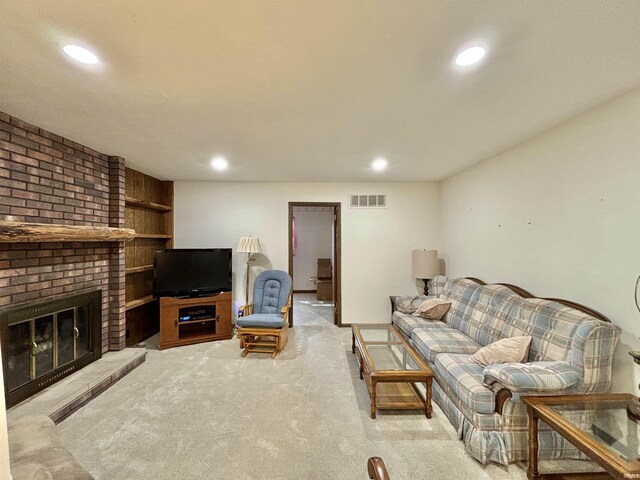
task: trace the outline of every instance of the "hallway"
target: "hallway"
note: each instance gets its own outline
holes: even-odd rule
[[[299,325],[306,326],[333,325],[333,302],[329,301],[317,301],[315,293],[294,293],[293,298],[293,321],[294,327]]]

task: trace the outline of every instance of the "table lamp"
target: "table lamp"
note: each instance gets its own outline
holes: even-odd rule
[[[412,251],[412,274],[414,278],[423,279],[424,281],[424,294],[428,296],[428,280],[438,275],[439,275],[439,262],[437,254],[437,250],[430,250],[418,249]]]

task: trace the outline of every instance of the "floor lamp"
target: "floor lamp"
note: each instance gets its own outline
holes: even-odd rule
[[[257,237],[243,236],[240,240],[236,250],[237,253],[247,253],[246,283],[245,292],[245,305],[249,304],[248,302],[250,263],[255,260],[253,254],[262,252],[259,240]]]
[[[425,283],[424,290],[424,295],[428,295],[428,280],[439,275],[439,262],[437,254],[437,250],[412,250],[412,273],[414,278],[423,279]]]

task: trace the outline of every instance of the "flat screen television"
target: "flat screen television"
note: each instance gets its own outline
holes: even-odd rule
[[[231,291],[232,273],[231,255],[233,251],[229,248],[221,249],[169,249],[157,252],[154,264],[154,294],[158,297],[166,296],[179,297],[193,297],[210,295],[226,291]]]

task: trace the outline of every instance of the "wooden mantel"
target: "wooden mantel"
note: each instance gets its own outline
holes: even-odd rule
[[[4,221],[0,221],[0,242],[4,243],[45,242],[103,242],[128,240],[134,238],[135,230],[124,228],[67,225]]]

